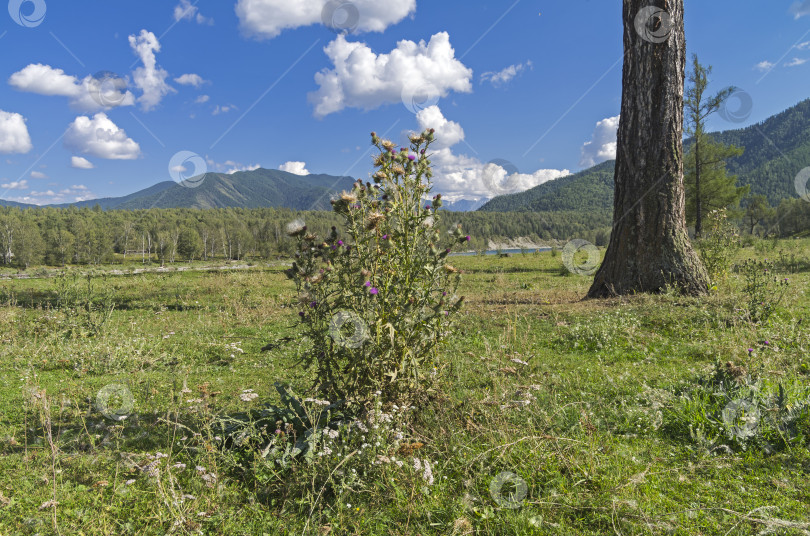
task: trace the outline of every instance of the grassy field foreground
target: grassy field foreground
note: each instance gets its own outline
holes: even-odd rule
[[[194,271],[0,281],[0,534],[321,534],[657,534],[810,534],[810,419],[808,409],[810,241],[759,242],[739,252],[738,260],[770,258],[779,281],[788,280],[784,297],[768,320],[753,322],[742,275],[731,271],[705,299],[680,298],[676,293],[599,301],[581,301],[592,278],[569,274],[552,253],[496,257],[458,257],[452,262],[464,272],[461,291],[467,298],[456,334],[449,340],[436,371],[440,387],[437,397],[422,412],[386,408],[401,425],[394,445],[370,434],[360,451],[329,453],[326,449],[305,461],[282,464],[223,448],[214,421],[279,399],[273,382],[286,382],[305,397],[310,377],[295,364],[306,343],[292,337],[297,309],[287,306],[294,294],[280,267],[259,266],[237,271]],[[116,408],[104,414],[100,398]]]

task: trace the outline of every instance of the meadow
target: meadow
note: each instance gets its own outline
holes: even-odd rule
[[[307,343],[295,334],[294,288],[282,262],[218,269],[133,273],[137,265],[45,271],[27,278],[0,282],[0,535],[181,534],[393,534],[502,534],[653,535],[810,534],[810,355],[810,296],[810,239],[755,240],[733,254],[735,262],[770,259],[769,271],[783,284],[775,292],[764,279],[746,290],[745,271],[729,269],[706,298],[687,298],[674,292],[583,302],[592,277],[570,274],[556,251],[522,255],[452,258],[463,274],[459,294],[467,296],[457,328],[441,351],[436,394],[420,412],[396,407],[374,425],[396,433],[394,443],[381,436],[348,453],[267,462],[254,451],[223,440],[222,420],[281,402],[277,381],[305,397],[312,378],[297,362]]]

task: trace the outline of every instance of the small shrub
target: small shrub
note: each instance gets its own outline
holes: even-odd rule
[[[64,314],[65,333],[69,336],[95,336],[101,334],[112,315],[115,305],[114,298],[115,290],[108,280],[107,275],[97,276],[91,272],[82,277],[76,272],[61,271],[55,279],[56,309]]]
[[[372,142],[380,152],[375,159],[374,184],[357,181],[353,189],[332,201],[333,209],[345,221],[345,234],[341,236],[335,226],[326,241],[309,232],[302,221],[292,222],[287,233],[299,240],[296,260],[287,274],[295,283],[301,309],[299,313],[301,330],[312,341],[312,349],[303,358],[303,363],[316,371],[316,386],[323,397],[366,405],[377,395],[386,402],[416,401],[428,393],[439,347],[450,333],[453,314],[460,309],[463,299],[454,296],[460,280],[460,271],[446,261],[453,247],[470,241],[458,225],[447,235],[438,231],[442,202],[440,193],[427,202],[432,172],[427,152],[434,137],[432,130],[411,136],[411,148],[398,150],[393,143],[372,134]]]
[[[719,450],[728,452],[754,448],[768,453],[796,446],[806,446],[810,441],[810,390],[800,382],[775,382],[753,379],[743,367],[736,366],[729,362],[725,364],[717,363],[709,374],[698,378],[677,390],[673,401],[664,410],[662,430],[677,438],[688,437],[697,446],[691,450],[709,453]]]
[[[778,278],[774,273],[774,263],[766,259],[764,261],[752,260],[747,260],[735,266],[735,270],[743,277],[744,283],[743,292],[746,298],[747,315],[752,322],[764,322],[768,320],[783,299],[789,285],[788,278]]]
[[[706,229],[702,238],[697,241],[697,246],[701,259],[709,274],[711,280],[715,283],[725,278],[731,265],[735,252],[741,248],[739,233],[737,229],[728,222],[727,214],[725,209],[718,209],[710,212],[707,216]]]

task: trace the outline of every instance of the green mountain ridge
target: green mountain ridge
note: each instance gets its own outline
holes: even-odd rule
[[[547,182],[523,192],[495,197],[480,208],[479,211],[503,212],[509,211],[520,212],[530,211],[535,212],[595,211],[610,210],[613,204],[613,177],[615,161],[611,160],[580,172]]]
[[[804,168],[810,165],[810,98],[761,122],[741,129],[710,133],[715,140],[745,148],[743,155],[728,160],[728,170],[738,176],[738,185],[751,185],[751,194],[764,194],[772,205],[778,205],[782,199],[796,198],[795,177]],[[520,193],[495,197],[477,210],[502,212],[517,211],[542,211],[546,212],[612,210],[613,202],[613,171],[616,161],[610,160],[572,175],[546,183]],[[691,140],[685,140],[684,145],[688,147]]]
[[[335,192],[351,189],[354,178],[319,174],[302,176],[278,170],[261,169],[239,172],[232,174],[210,173],[179,183],[165,181],[125,196],[94,199],[73,203],[46,205],[58,208],[100,206],[102,210],[125,209],[172,208],[287,208],[297,210],[327,210],[331,208],[330,198]],[[0,206],[35,208],[38,206],[0,200]]]

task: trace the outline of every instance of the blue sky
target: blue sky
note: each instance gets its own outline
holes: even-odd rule
[[[200,170],[223,172],[260,167],[367,178],[371,168],[370,131],[401,141],[407,132],[431,125],[441,134],[436,150],[436,190],[450,197],[483,198],[534,186],[610,157],[620,107],[622,38],[621,2],[508,0],[503,2],[396,0],[122,0],[9,1],[9,13],[0,15],[0,198],[40,204],[127,194],[164,180],[179,180]],[[732,100],[726,119],[717,114],[710,120],[711,129],[739,128],[762,120],[808,97],[810,60],[810,0],[755,0],[748,2],[686,0],[686,47],[714,67],[711,90],[736,85],[752,105],[737,112],[740,100]]]

